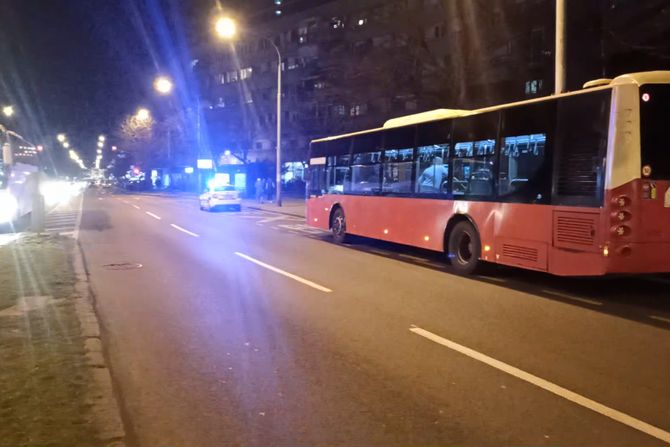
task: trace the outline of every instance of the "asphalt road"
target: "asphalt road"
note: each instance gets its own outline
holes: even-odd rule
[[[129,195],[99,195],[93,192],[85,199],[79,235],[96,298],[115,384],[118,389],[131,444],[142,446],[457,445],[572,445],[639,446],[670,444],[670,284],[654,278],[566,279],[512,269],[492,268],[483,277],[465,278],[450,274],[437,255],[367,240],[357,240],[348,246],[333,245],[325,234],[307,228],[299,218],[258,211],[202,213],[193,199]]]

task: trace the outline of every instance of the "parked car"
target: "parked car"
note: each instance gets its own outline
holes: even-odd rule
[[[241,210],[241,200],[239,192],[235,188],[234,186],[227,185],[225,186],[216,186],[208,189],[199,197],[200,207],[201,210],[210,211],[220,208],[230,208],[239,211]]]

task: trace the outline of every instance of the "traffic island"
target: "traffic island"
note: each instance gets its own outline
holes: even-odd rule
[[[102,350],[99,329],[88,291],[88,285],[75,241],[71,238],[43,235],[8,236],[0,235],[0,419],[0,446],[119,446],[124,444],[124,433]]]

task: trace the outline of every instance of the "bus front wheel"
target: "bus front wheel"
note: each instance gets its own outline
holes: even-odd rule
[[[338,207],[334,212],[331,223],[331,227],[333,238],[336,243],[344,243],[346,240],[346,221],[343,209]]]
[[[480,264],[481,244],[477,231],[471,223],[463,220],[455,225],[449,235],[448,244],[448,258],[455,272],[462,275],[468,275],[474,273]]]

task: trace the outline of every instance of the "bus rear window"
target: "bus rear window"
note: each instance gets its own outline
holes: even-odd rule
[[[652,170],[650,177],[654,179],[670,179],[670,144],[667,129],[670,118],[670,85],[646,85],[641,88],[640,112],[641,152],[642,166],[650,166]]]

